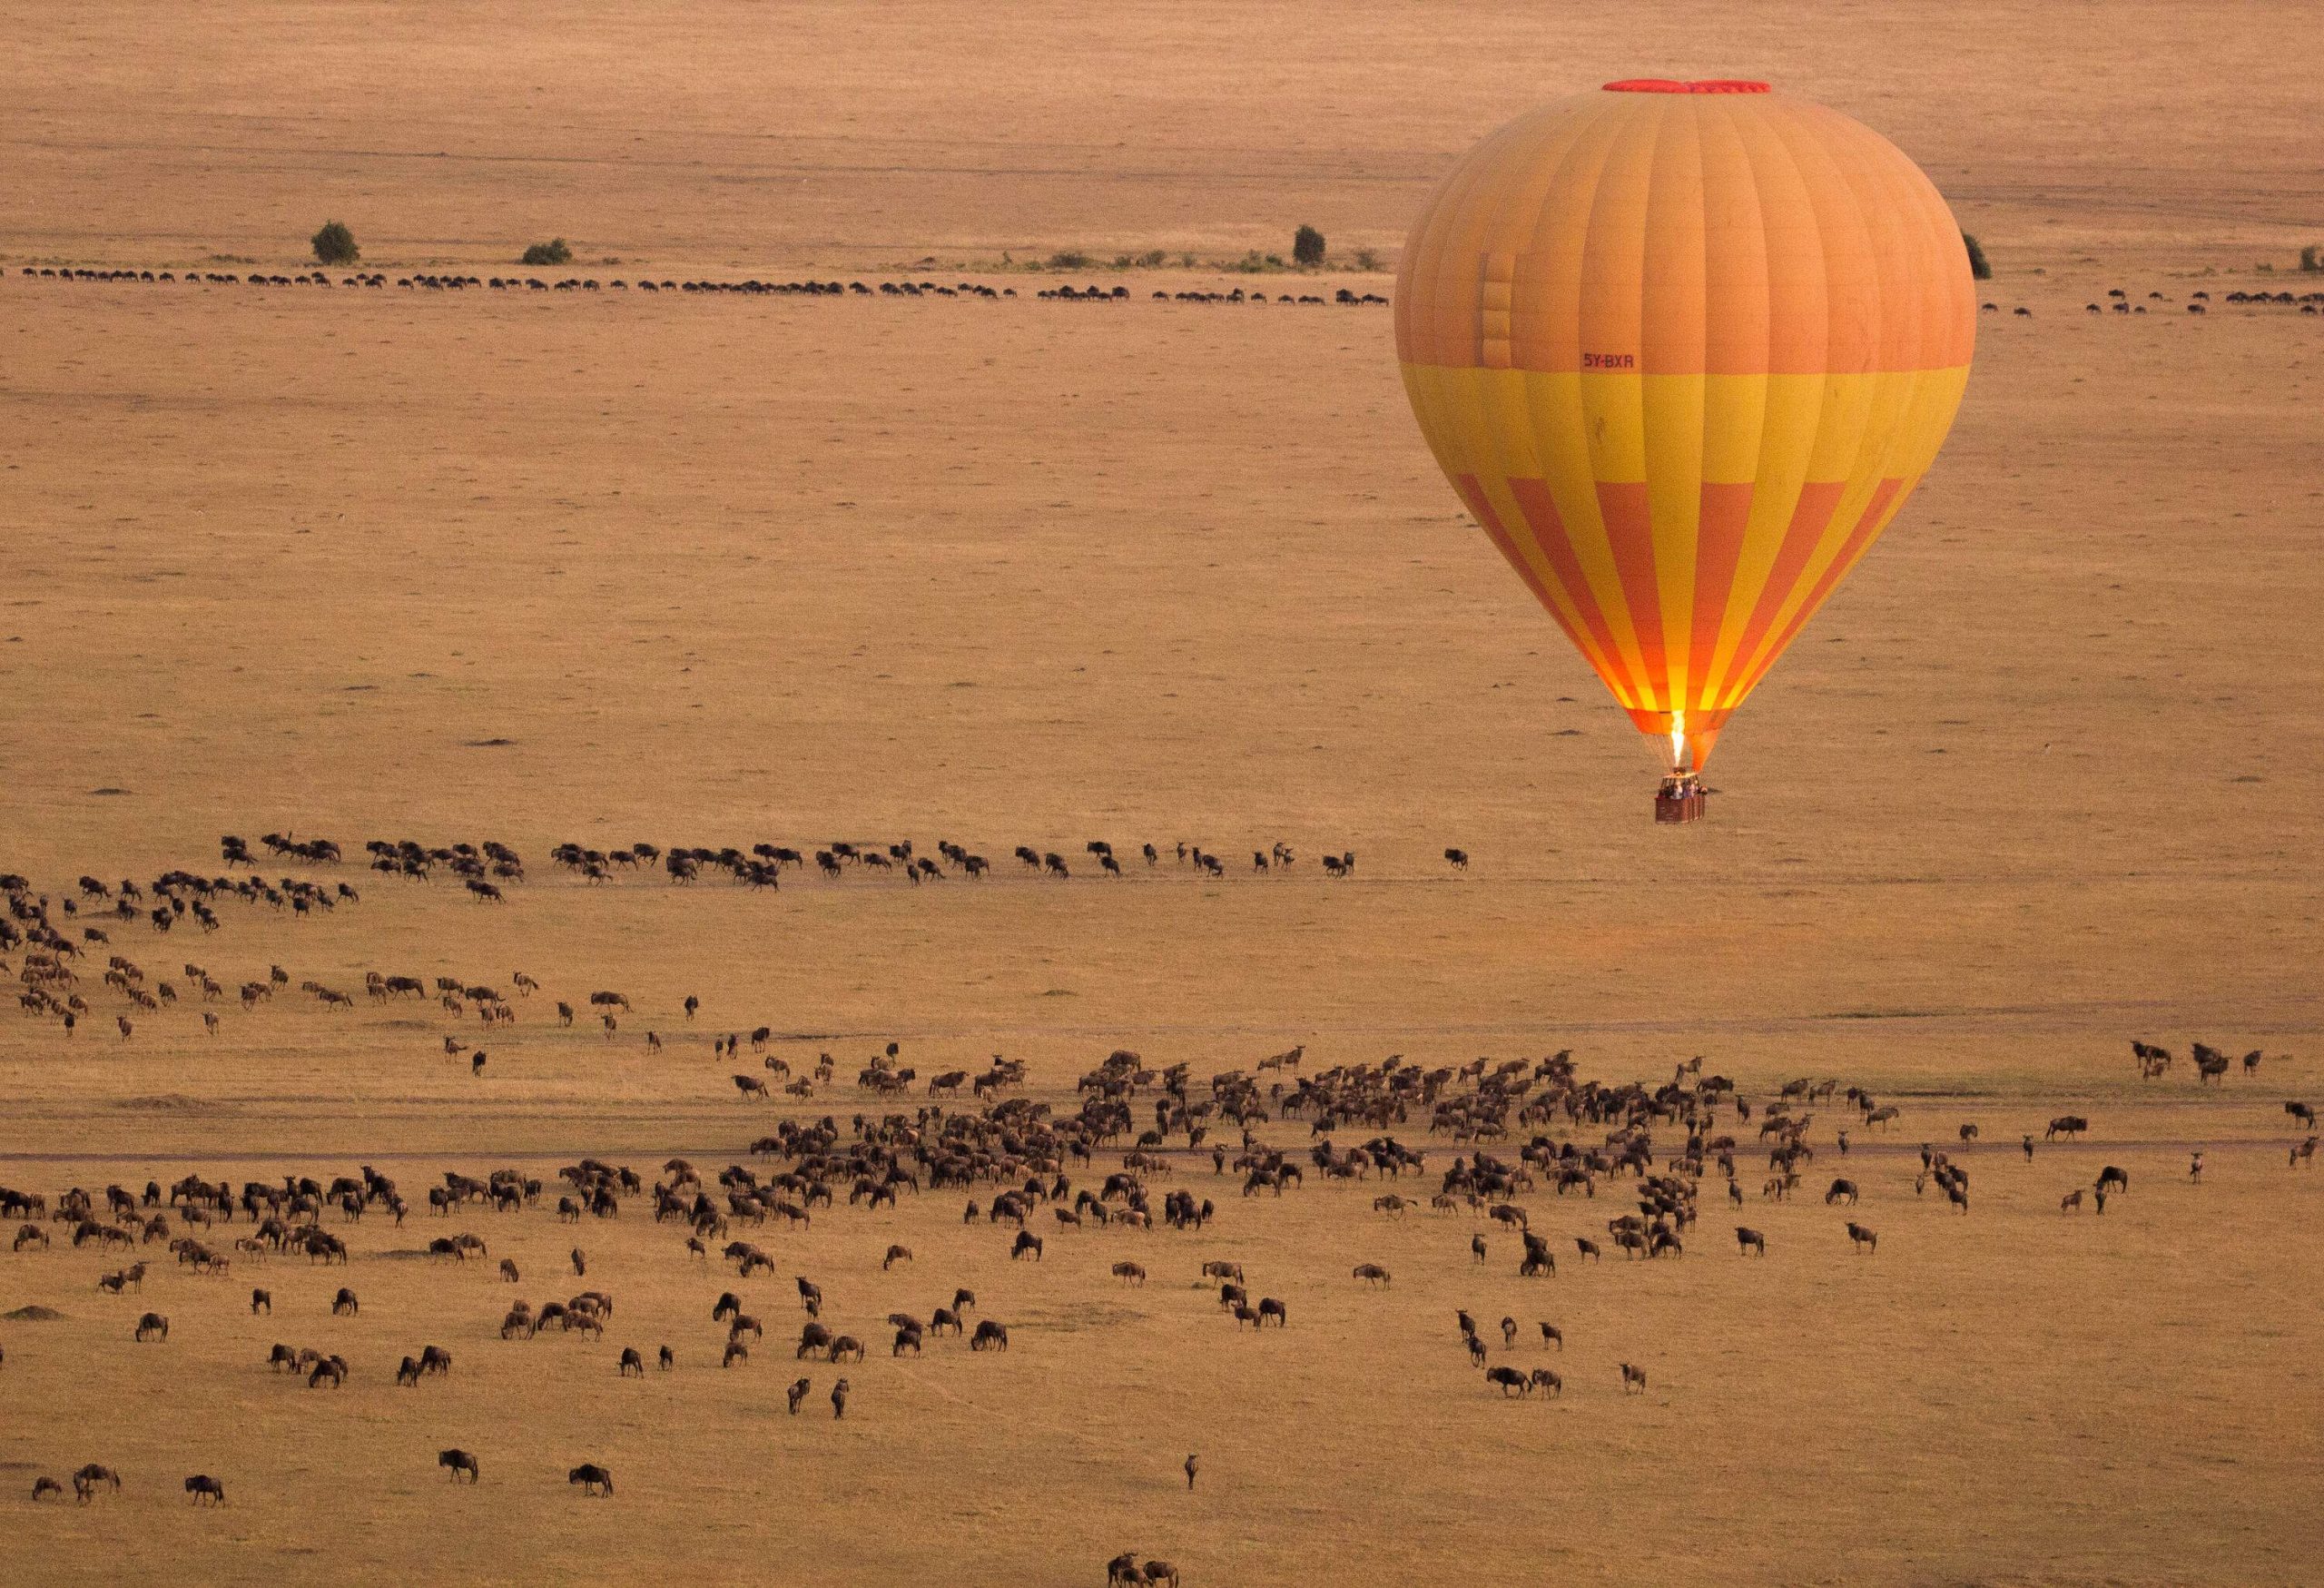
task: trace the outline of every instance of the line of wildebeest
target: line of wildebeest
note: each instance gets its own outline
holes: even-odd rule
[[[99,283],[379,290],[389,286],[412,291],[628,292],[715,297],[856,297],[973,299],[996,301],[1019,298],[1018,289],[962,280],[948,285],[932,281],[848,281],[674,280],[568,277],[549,281],[536,277],[425,272],[393,277],[372,271],[332,276],[322,268],[289,274],[139,268],[24,266],[21,277]],[[1269,303],[1306,305],[1385,306],[1389,300],[1377,293],[1338,287],[1327,297],[1319,292],[1268,292],[1239,286],[1224,290],[1149,291],[1148,301],[1206,304]],[[1038,301],[1121,303],[1135,300],[1128,286],[1067,285],[1035,290],[1029,296]]]
[[[19,1006],[26,1014],[56,1019],[69,1036],[92,1011],[73,967],[92,952],[113,948],[113,932],[141,922],[158,934],[186,927],[206,934],[223,926],[220,907],[239,902],[302,919],[362,902],[351,883],[259,874],[261,859],[339,866],[346,856],[337,842],[268,832],[256,848],[238,834],[222,836],[220,875],[174,868],[143,883],[126,876],[116,883],[87,873],[53,899],[18,873],[0,873],[0,952],[24,952]],[[735,885],[778,890],[783,869],[805,867],[810,855],[827,882],[852,875],[900,877],[915,886],[959,876],[980,882],[992,868],[986,857],[945,839],[931,857],[907,840],[885,843],[840,841],[804,849],[758,842],[749,849],[638,843],[605,850],[569,842],[553,846],[553,862],[592,883],[656,869],[678,885],[723,871]],[[364,845],[371,871],[412,882],[449,875],[478,903],[501,903],[527,873],[518,852],[498,841],[428,845],[414,840],[373,839]],[[105,978],[133,1007],[113,1017],[122,1040],[134,1036],[136,1011],[153,1013],[182,1000],[181,985],[164,978],[147,985],[143,971],[123,954],[111,952]],[[1206,879],[1225,879],[1228,863],[1199,845],[1179,841],[1168,853],[1176,869],[1190,868]],[[1013,858],[1035,876],[1069,881],[1072,868],[1059,852],[1019,844]],[[1250,871],[1261,875],[1288,872],[1298,861],[1291,846],[1279,842],[1251,852]],[[1108,840],[1088,840],[1083,851],[1099,873],[1120,878],[1126,870]],[[188,989],[204,1002],[224,1001],[228,991],[198,966],[187,965]],[[239,1000],[248,1008],[288,981],[278,967],[269,981],[242,983]],[[1354,851],[1322,856],[1324,873],[1343,880],[1355,873]],[[301,987],[330,1005],[352,1006],[353,995],[310,981]],[[1139,851],[1145,870],[1159,868],[1167,852],[1147,842]],[[1470,857],[1461,849],[1445,850],[1447,863],[1465,871]],[[205,1028],[219,1031],[216,1014],[204,1011]]]
[[[1797,1077],[1756,1105],[1696,1057],[1658,1086],[1581,1079],[1569,1050],[1541,1058],[1426,1067],[1396,1057],[1308,1071],[1304,1045],[1196,1080],[1188,1064],[1151,1067],[1136,1051],[1116,1050],[1078,1078],[1069,1102],[1028,1096],[1022,1066],[997,1060],[969,1110],[957,1107],[960,1072],[936,1074],[912,1110],[784,1119],[714,1176],[674,1157],[653,1176],[592,1158],[562,1167],[551,1183],[511,1167],[479,1175],[449,1169],[424,1195],[433,1218],[547,1211],[574,1228],[645,1204],[655,1226],[674,1226],[673,1256],[694,1270],[732,1265],[738,1287],[779,1267],[766,1232],[839,1216],[840,1202],[865,1213],[942,1191],[967,1192],[962,1223],[1006,1230],[1011,1260],[1041,1264],[1049,1241],[1098,1228],[1202,1233],[1221,1215],[1214,1198],[1160,1183],[1207,1166],[1257,1207],[1318,1180],[1395,1183],[1371,1199],[1378,1218],[1465,1215],[1472,1266],[1491,1265],[1491,1235],[1515,1238],[1520,1278],[1554,1277],[1558,1254],[1521,1199],[1531,1194],[1631,1200],[1590,1234],[1569,1234],[1573,1262],[1601,1263],[1608,1245],[1637,1262],[1680,1258],[1699,1217],[1703,1181],[1723,1182],[1730,1204],[1744,1204],[1743,1154],[1768,1152],[1762,1200],[1787,1200],[1819,1154],[1811,1134],[1820,1108],[1841,1117],[1824,1149],[1848,1159],[1854,1132],[1891,1135],[1902,1108],[1835,1079]],[[127,1256],[159,1247],[174,1260],[163,1274],[207,1282],[294,1257],[324,1272],[330,1317],[360,1316],[356,1290],[329,1277],[351,1262],[345,1231],[371,1217],[400,1228],[414,1209],[392,1179],[367,1164],[352,1174],[213,1184],[198,1176],[49,1195],[0,1187],[0,1218],[19,1221],[11,1253],[48,1252],[56,1242]],[[1503,1315],[1495,1329],[1454,1308],[1460,1346],[1483,1386],[1508,1399],[1561,1396],[1567,1381],[1556,1366],[1504,1361],[1529,1337],[1565,1361],[1566,1328]],[[932,1341],[966,1336],[970,1353],[1008,1351],[1009,1326],[978,1313],[975,1293],[959,1286],[928,1313],[887,1313],[891,1359],[922,1356]],[[498,1340],[605,1339],[616,1314],[612,1294],[591,1288],[502,1312]],[[800,1272],[792,1284],[803,1313],[793,1358],[862,1368],[872,1328],[832,1321],[826,1286]],[[1284,1300],[1254,1293],[1240,1260],[1190,1253],[1186,1272],[1214,1290],[1218,1313],[1257,1337],[1290,1324]],[[745,1367],[767,1325],[738,1288],[723,1288],[707,1308],[721,1368]],[[1976,1121],[1961,1122],[1954,1152],[1922,1142],[1915,1194],[1935,1186],[1965,1216]],[[354,1371],[340,1351],[275,1342],[262,1365],[317,1390],[341,1388]],[[874,1102],[906,1090],[914,1073],[893,1041],[870,1056],[855,1083]],[[1879,1236],[1856,1215],[1861,1187],[1842,1174],[1823,1189],[1855,1252],[1876,1255]],[[465,1229],[428,1238],[425,1255],[452,1272],[491,1260],[487,1240]],[[394,1383],[414,1389],[453,1375],[453,1352],[432,1342],[395,1365]],[[1109,1581],[1176,1582],[1174,1568],[1128,1553],[1108,1562]],[[83,1504],[122,1486],[114,1469],[92,1461],[70,1480]],[[150,1267],[139,1258],[95,1280],[103,1294],[143,1293]],[[567,1482],[592,1496],[615,1494],[611,1468],[594,1459],[571,1467]],[[2231,1067],[2222,1050],[2198,1042],[2191,1050],[2198,1083],[2225,1084]],[[480,1457],[452,1446],[437,1458],[451,1482],[480,1482]],[[1623,1396],[1647,1394],[1649,1368],[1624,1357],[1608,1363]],[[167,1345],[171,1317],[149,1309],[130,1328],[134,1344]],[[2159,1079],[2178,1060],[2166,1048],[2132,1042],[2142,1076]],[[224,1504],[223,1481],[198,1473],[184,1480],[191,1504]],[[2099,1208],[2130,1189],[2127,1171],[2109,1163],[2094,1183]],[[646,1351],[629,1343],[613,1356],[617,1379],[648,1376]],[[1764,1260],[1770,1246],[1763,1230],[1735,1225],[1738,1254]],[[1121,1257],[1108,1270],[1119,1286],[1144,1287],[1147,1262]],[[2081,1137],[2087,1119],[2063,1114],[2048,1119],[2043,1139]],[[882,1272],[916,1262],[912,1249],[881,1234]],[[1386,1266],[1365,1261],[1349,1277],[1369,1290],[1393,1285]],[[834,1418],[846,1415],[852,1385],[839,1376],[827,1391]],[[1269,1129],[1305,1122],[1305,1147],[1269,1144]],[[797,1416],[814,1385],[802,1376],[783,1394]],[[273,1318],[273,1287],[251,1292],[250,1313]],[[661,1343],[650,1371],[676,1372],[679,1348]],[[567,1258],[576,1281],[587,1277],[588,1254],[576,1244]],[[42,1475],[32,1497],[62,1498],[64,1484]],[[503,1256],[497,1281],[521,1284],[517,1264]],[[2313,1134],[2290,1157],[2295,1167],[2313,1159]],[[2309,1105],[2288,1102],[2287,1112],[2312,1126]]]

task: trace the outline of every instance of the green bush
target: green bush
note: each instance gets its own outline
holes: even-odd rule
[[[1158,249],[1151,249],[1138,255],[1135,262],[1141,268],[1151,269],[1162,267],[1167,263],[1167,256],[1165,251]]]
[[[520,263],[528,266],[561,266],[569,262],[572,257],[571,251],[563,239],[557,238],[547,242],[536,243],[527,247],[521,257]]]
[[[1312,268],[1323,264],[1327,246],[1324,235],[1313,226],[1303,224],[1295,232],[1292,257],[1300,266]]]
[[[1062,251],[1051,253],[1047,261],[1048,268],[1054,270],[1084,270],[1091,267],[1090,256],[1081,251]]]
[[[350,230],[340,222],[333,220],[326,222],[310,239],[312,251],[318,261],[326,265],[343,265],[356,262],[359,258],[359,249]]]
[[[1962,235],[1974,279],[1980,281],[1992,280],[1992,269],[1977,239],[1965,232]]]

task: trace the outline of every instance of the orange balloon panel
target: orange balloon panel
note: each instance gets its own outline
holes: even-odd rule
[[[1725,720],[1891,519],[1939,450],[1966,382],[1976,311],[1959,226],[1929,180],[1896,147],[1844,114],[1749,84],[1620,84],[1547,105],[1493,133],[1454,169],[1426,208],[1403,253],[1395,300],[1396,348],[1412,405],[1433,453],[1470,510],[1646,734],[1667,735],[1684,713],[1685,764],[1699,769]]]

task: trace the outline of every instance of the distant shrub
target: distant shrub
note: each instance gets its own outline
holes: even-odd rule
[[[1326,244],[1324,235],[1313,226],[1303,224],[1295,232],[1292,257],[1300,266],[1312,268],[1322,264],[1325,257]]]
[[[327,265],[343,265],[354,262],[359,259],[359,249],[350,229],[336,220],[327,222],[310,239],[312,251],[318,261]]]
[[[1355,267],[1360,271],[1369,272],[1377,271],[1381,267],[1375,252],[1367,248],[1357,251],[1354,257]]]
[[[569,262],[572,257],[570,249],[563,239],[557,238],[546,242],[536,243],[527,247],[521,257],[520,263],[528,266],[561,266]]]
[[[1054,270],[1084,270],[1091,267],[1090,256],[1081,251],[1063,251],[1051,253],[1047,261],[1048,268]]]
[[[1138,255],[1134,262],[1140,268],[1151,269],[1162,267],[1167,263],[1168,255],[1162,249],[1151,249]]]
[[[2305,272],[2324,271],[2324,245],[2310,244],[2302,248],[2299,256],[2299,270]]]
[[[1992,279],[1992,269],[1978,240],[1973,235],[1964,232],[1962,236],[1973,275],[1973,279],[1982,281]]]

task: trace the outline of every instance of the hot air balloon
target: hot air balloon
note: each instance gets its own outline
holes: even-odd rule
[[[1887,525],[1935,458],[1965,386],[1976,320],[1972,275],[1958,224],[1928,178],[1894,145],[1851,118],[1752,82],[1633,80],[1554,102],[1500,129],[1456,165],[1420,216],[1402,258],[1393,308],[1397,353],[1413,412],[1437,460],[1480,525],[1655,746],[1664,767],[1657,818],[1690,821],[1703,812],[1700,773],[1728,718]]]

